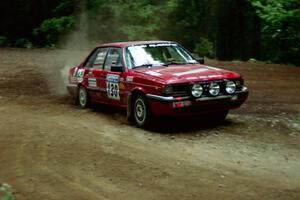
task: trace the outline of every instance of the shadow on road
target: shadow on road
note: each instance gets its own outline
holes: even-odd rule
[[[153,132],[172,134],[177,134],[185,132],[196,132],[202,130],[202,131],[214,129],[219,127],[230,126],[234,124],[231,120],[217,121],[213,119],[208,119],[204,117],[206,116],[195,116],[193,117],[172,117],[156,119],[153,123],[148,129],[149,130]]]
[[[150,126],[145,128],[146,130],[157,133],[168,134],[177,134],[185,132],[191,132],[203,130],[211,130],[216,128],[232,126],[237,123],[229,119],[221,120],[215,119],[210,116],[209,118],[205,115],[201,116],[183,117],[170,117],[154,118]],[[111,106],[99,104],[93,104],[90,109],[92,113],[93,112],[106,115],[108,117],[112,120],[116,120],[122,124],[125,124],[129,126],[135,126],[126,120],[126,110],[121,109]],[[61,96],[56,99],[58,103],[63,104],[68,104],[76,107],[72,99],[68,96]]]

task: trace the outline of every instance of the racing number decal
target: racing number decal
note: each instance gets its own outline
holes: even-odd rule
[[[120,99],[119,94],[119,84],[115,83],[108,83],[107,81],[107,94],[109,98],[114,99]]]
[[[119,90],[119,82],[120,80],[119,75],[111,74],[107,74],[106,81],[106,87],[107,87],[106,89],[108,98],[113,99],[119,100],[120,99]]]

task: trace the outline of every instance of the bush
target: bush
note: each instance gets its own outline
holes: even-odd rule
[[[15,200],[15,199],[11,191],[11,186],[5,183],[1,184],[0,185],[0,200]]]
[[[268,59],[274,62],[292,63],[293,64],[300,65],[300,57],[299,59],[300,51],[299,43],[300,41],[300,10],[299,8],[300,4],[299,0],[275,0],[271,1],[259,0],[252,0],[250,1],[256,10],[256,12],[261,19],[261,27],[262,25],[261,35],[263,55],[263,59]]]
[[[44,42],[43,46],[49,46],[47,47],[53,46],[57,43],[60,36],[64,33],[73,29],[75,25],[75,21],[73,16],[63,16],[65,17],[46,19],[48,20],[43,21],[41,25],[37,28],[33,30],[33,34],[35,37],[42,38],[42,42],[43,40]]]
[[[0,47],[7,47],[11,46],[11,44],[8,38],[3,36],[0,36]]]
[[[72,14],[74,7],[74,1],[72,0],[62,0],[62,2],[52,11],[52,15],[55,17],[63,16],[67,16]]]
[[[204,38],[200,38],[199,42],[198,42],[195,46],[194,52],[201,56],[204,56],[210,58],[214,58],[215,56],[215,51],[213,43],[208,40],[209,39]]]
[[[14,45],[15,47],[28,48],[32,48],[33,46],[33,45],[28,39],[22,38],[18,38],[17,40],[16,38]]]

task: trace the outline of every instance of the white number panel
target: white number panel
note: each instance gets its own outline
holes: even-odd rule
[[[107,87],[106,89],[108,98],[113,99],[119,100],[120,99],[119,90],[119,82],[120,78],[119,75],[112,74],[108,74],[106,78],[106,87]]]
[[[115,99],[119,100],[120,99],[119,92],[119,84],[117,83],[111,83],[107,82],[107,92],[108,98]]]

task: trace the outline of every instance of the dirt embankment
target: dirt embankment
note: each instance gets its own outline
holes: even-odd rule
[[[121,113],[99,109],[89,110],[78,109],[64,93],[62,76],[71,59],[74,52],[38,50],[0,49],[0,182],[7,182],[13,186],[17,200],[52,199],[131,199],[213,199],[286,199],[295,200],[300,198],[300,130],[295,120],[300,106],[300,68],[289,66],[257,63],[207,61],[210,64],[219,66],[242,73],[251,92],[249,99],[243,107],[230,113],[226,121],[219,125],[198,125],[188,121],[164,124],[152,131],[142,130],[128,124]],[[73,61],[77,61],[80,56],[75,56]]]

